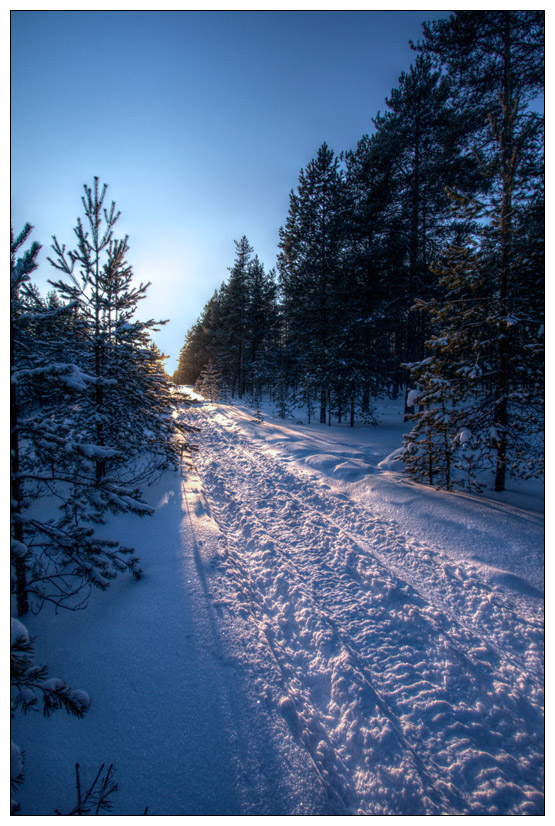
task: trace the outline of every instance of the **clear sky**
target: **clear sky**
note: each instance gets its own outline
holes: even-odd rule
[[[171,358],[166,367],[172,373],[187,331],[226,276],[235,256],[234,240],[245,234],[268,271],[276,262],[279,228],[287,218],[289,191],[297,185],[299,171],[311,160],[324,140],[336,153],[353,148],[363,134],[372,132],[372,117],[385,108],[385,98],[414,59],[408,40],[420,38],[422,21],[447,16],[448,12],[404,11],[74,11],[13,11],[11,15],[11,202],[14,231],[18,232],[27,220],[36,227],[32,237],[44,245],[36,280],[44,294],[56,273],[46,260],[53,234],[70,248],[74,242],[73,228],[81,211],[82,187],[97,175],[122,213],[117,235],[129,234],[129,259],[138,280],[151,282],[148,298],[139,307],[138,318],[167,318],[171,320],[156,337],[157,344]]]

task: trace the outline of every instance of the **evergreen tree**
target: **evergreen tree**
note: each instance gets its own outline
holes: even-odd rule
[[[324,143],[318,151],[317,157],[300,172],[297,192],[291,192],[289,213],[285,227],[280,230],[280,253],[278,259],[280,282],[286,316],[288,357],[295,366],[296,377],[309,378],[311,386],[317,386],[320,399],[320,422],[325,423],[330,394],[336,375],[333,357],[335,339],[342,314],[341,303],[346,294],[339,289],[342,260],[345,201],[345,186],[338,159]]]
[[[437,332],[428,342],[429,357],[412,367],[413,376],[419,388],[416,400],[422,410],[413,416],[417,423],[405,442],[404,459],[412,477],[448,489],[456,485],[479,491],[482,486],[479,480],[480,471],[495,470],[499,436],[496,424],[497,318],[491,312],[490,279],[492,262],[483,247],[476,244],[452,248],[440,271],[447,298],[427,305]],[[527,317],[528,339],[523,348],[512,348],[509,362],[511,378],[507,402],[507,465],[512,475],[527,478],[542,473],[542,465],[539,453],[543,421],[541,389],[535,378],[542,369],[537,357],[541,344],[540,318]],[[523,314],[513,320],[515,326],[524,324]]]
[[[188,385],[195,385],[199,376],[206,367],[210,361],[218,362],[221,350],[222,324],[220,291],[217,290],[205,306],[198,320],[187,333],[184,345],[181,350],[177,369],[174,374],[174,380],[177,384]]]
[[[437,293],[437,283],[429,266],[455,232],[446,188],[464,185],[472,192],[478,185],[461,151],[469,120],[457,113],[450,101],[450,83],[448,78],[433,70],[429,56],[419,55],[409,71],[400,76],[399,85],[386,100],[388,110],[374,120],[376,130],[374,151],[380,156],[380,165],[389,167],[389,187],[393,203],[388,212],[388,233],[394,232],[396,250],[393,261],[391,290],[397,318],[397,337],[395,351],[398,359],[412,361],[422,357],[429,324],[425,313],[411,314],[410,308],[415,299],[426,300]],[[399,251],[403,257],[399,263]]]
[[[25,363],[29,364],[30,347],[25,341],[25,321],[26,299],[29,295],[29,285],[30,275],[37,267],[37,261],[40,245],[35,241],[20,259],[15,256],[27,240],[32,231],[31,225],[27,223],[21,233],[15,238],[11,229],[10,310],[10,370],[11,374],[10,397],[10,443],[11,465],[11,520],[12,530],[11,551],[15,574],[15,583],[18,613],[23,616],[28,610],[29,606],[27,590],[27,561],[30,554],[25,542],[23,512],[25,503],[24,490],[21,475],[22,466],[21,425],[25,391],[18,384],[19,351],[26,354],[27,358]]]
[[[474,124],[470,148],[488,189],[479,199],[466,192],[452,193],[462,213],[478,222],[478,230],[460,252],[455,246],[446,258],[451,271],[443,272],[444,283],[449,291],[442,310],[435,310],[450,333],[446,349],[439,348],[443,372],[448,371],[453,348],[488,354],[486,364],[470,365],[470,370],[479,369],[481,394],[472,393],[456,401],[465,408],[466,416],[475,422],[472,434],[484,450],[487,442],[495,452],[495,490],[504,490],[507,470],[517,474],[528,473],[520,444],[523,433],[519,423],[523,403],[538,398],[538,384],[529,382],[532,352],[537,364],[538,348],[537,334],[542,312],[538,298],[542,276],[537,256],[515,238],[518,221],[538,210],[538,193],[541,189],[542,157],[542,119],[530,109],[530,102],[543,85],[543,12],[482,12],[458,12],[448,19],[425,25],[425,39],[421,48],[443,65],[455,82],[452,93],[455,101],[467,110]],[[476,282],[481,292],[481,312],[474,308],[472,342],[466,342],[464,321],[457,326],[455,314],[464,319],[467,306],[475,307]],[[536,301],[530,314],[521,286],[523,278],[531,288]],[[527,424],[532,428],[541,427],[539,415],[534,415]],[[485,407],[490,412],[485,418],[481,415]],[[528,434],[537,443],[539,437]]]
[[[104,207],[107,185],[100,191],[97,177],[92,188],[85,186],[84,206],[85,220],[79,218],[75,230],[78,246],[68,253],[55,237],[52,249],[56,257],[49,262],[69,279],[51,282],[62,299],[75,307],[80,341],[79,357],[81,365],[94,377],[93,390],[82,395],[78,415],[78,426],[90,442],[89,456],[94,462],[97,488],[114,504],[121,498],[117,491],[112,491],[112,483],[124,480],[135,483],[145,476],[145,457],[149,459],[148,467],[155,471],[175,459],[174,429],[171,419],[172,401],[161,355],[151,344],[150,333],[166,322],[139,321],[134,318],[139,301],[145,297],[149,284],[132,285],[133,272],[126,260],[129,239],[116,240],[113,233],[119,214],[113,201],[109,210]],[[142,461],[132,466],[131,460],[140,456]]]
[[[96,453],[80,427],[78,415],[82,394],[89,393],[95,379],[72,361],[54,361],[60,342],[54,331],[53,318],[73,312],[73,308],[62,306],[54,310],[45,309],[28,279],[35,268],[39,246],[35,244],[20,258],[15,257],[33,229],[27,224],[22,233],[12,241],[11,290],[11,389],[12,558],[18,614],[23,616],[29,609],[38,610],[46,600],[59,606],[74,608],[84,603],[90,586],[105,588],[118,572],[128,570],[136,576],[141,575],[137,560],[130,549],[96,535],[93,526],[103,520],[103,507],[122,508],[121,497],[126,492],[114,483],[99,491],[90,465]],[[130,497],[127,506],[143,514],[151,509]],[[54,507],[37,510],[37,503],[43,498]],[[67,338],[67,353],[74,356],[73,339]]]
[[[195,390],[211,402],[218,400],[223,388],[223,381],[221,375],[215,367],[213,362],[209,361],[207,365],[200,375],[195,384]]]
[[[256,400],[261,400],[264,387],[272,382],[276,367],[277,329],[278,314],[276,300],[276,286],[273,272],[266,274],[263,266],[256,255],[249,263],[247,270],[247,278],[248,298],[246,314],[246,332],[245,377],[247,389]]]
[[[55,264],[70,280],[54,282],[57,294],[44,303],[27,279],[36,265],[37,244],[19,260],[16,255],[30,233],[30,226],[12,243],[12,301],[11,324],[12,352],[12,549],[19,614],[39,609],[45,600],[72,609],[85,603],[90,586],[105,588],[118,572],[126,570],[139,577],[138,561],[131,549],[97,535],[94,526],[103,522],[107,512],[129,511],[142,516],[153,511],[142,500],[141,488],[162,468],[178,460],[178,431],[185,437],[186,427],[176,425],[173,415],[173,400],[161,355],[148,338],[156,322],[137,322],[133,317],[137,302],[145,295],[146,285],[131,286],[132,270],[126,262],[127,242],[113,239],[116,211],[103,209],[106,186],[100,193],[97,179],[92,189],[85,187],[84,205],[88,231],[79,218],[76,230],[78,247],[69,253],[54,239]],[[36,512],[36,501],[45,497],[58,506],[44,509],[45,519]]]
[[[402,289],[404,261],[403,247],[398,241],[401,234],[400,219],[394,196],[394,169],[390,158],[383,152],[377,135],[365,136],[358,143],[356,149],[345,154],[348,200],[346,230],[346,267],[351,274],[353,285],[350,292],[355,304],[349,321],[353,329],[351,335],[357,342],[358,368],[361,373],[362,394],[361,409],[364,415],[370,410],[370,396],[389,391],[396,398],[402,379],[398,366],[402,361],[405,324],[403,318],[406,298]]]
[[[246,389],[246,374],[247,320],[249,297],[248,271],[253,249],[244,235],[239,242],[235,241],[236,251],[236,259],[230,271],[229,279],[221,286],[222,330],[221,328],[222,348],[219,361],[224,374],[230,384],[232,396],[238,395],[242,399]]]

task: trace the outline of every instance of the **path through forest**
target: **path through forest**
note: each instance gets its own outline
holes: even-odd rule
[[[246,408],[201,404],[182,414],[200,428],[192,466],[180,474],[166,473],[149,493],[156,515],[140,521],[131,517],[114,521],[122,541],[136,546],[147,574],[140,583],[118,582],[80,614],[41,617],[29,620],[29,631],[38,633],[37,660],[92,696],[93,704],[85,719],[16,719],[13,738],[27,751],[27,778],[19,796],[23,814],[48,814],[72,805],[72,765],[78,760],[90,774],[103,760],[116,763],[120,790],[114,800],[115,814],[172,814],[176,815],[541,814],[543,810],[542,614],[543,522],[540,514],[511,502],[440,493],[408,483],[392,471],[387,454],[399,435],[396,430],[328,428],[267,420],[257,424]]]

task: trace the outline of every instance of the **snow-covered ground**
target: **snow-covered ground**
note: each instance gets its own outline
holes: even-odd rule
[[[36,660],[93,698],[91,708],[82,721],[60,715],[45,721],[37,713],[13,720],[13,738],[26,752],[26,780],[18,795],[22,815],[44,815],[73,806],[73,766],[77,761],[89,777],[102,762],[116,764],[119,792],[114,798],[114,814],[189,815],[543,814],[543,504],[537,484],[529,483],[492,497],[439,492],[414,484],[399,475],[391,458],[404,430],[399,406],[388,407],[380,427],[309,426],[267,416],[258,424],[247,407],[205,404],[187,410],[186,420],[201,427],[193,465],[183,476],[169,472],[149,491],[154,517],[116,519],[109,530],[136,547],[146,574],[140,582],[117,581],[107,593],[96,594],[84,613],[25,619],[30,632],[38,634]]]

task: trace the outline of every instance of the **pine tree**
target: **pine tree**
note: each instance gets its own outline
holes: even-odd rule
[[[64,348],[60,338],[61,332],[73,331],[72,324],[63,321],[74,309],[70,307],[46,307],[29,281],[30,274],[35,268],[39,245],[35,244],[19,259],[16,255],[33,229],[27,224],[22,233],[12,241],[11,284],[11,409],[12,562],[18,615],[24,615],[30,608],[37,612],[47,600],[59,606],[75,608],[84,602],[91,586],[107,587],[109,581],[124,569],[139,575],[138,560],[131,556],[131,550],[96,535],[92,526],[95,521],[101,521],[97,506],[90,507],[93,484],[85,468],[89,463],[90,446],[73,427],[72,415],[81,393],[86,392],[94,380],[74,362],[56,360]],[[65,340],[66,357],[74,355],[73,339],[69,335]],[[41,500],[53,503],[53,507],[37,508]]]
[[[297,192],[291,192],[289,213],[285,227],[280,230],[280,250],[278,265],[287,329],[287,347],[289,358],[293,360],[297,377],[310,377],[310,382],[317,384],[320,400],[320,422],[325,423],[330,392],[335,378],[333,368],[334,337],[342,315],[340,303],[345,296],[338,288],[341,270],[345,203],[345,190],[343,177],[339,169],[339,160],[324,143],[318,151],[317,157],[300,172]]]
[[[102,211],[106,187],[100,194],[97,180],[93,189],[85,188],[84,205],[90,231],[77,221],[78,249],[67,254],[54,238],[55,265],[71,279],[54,283],[58,296],[43,302],[29,282],[29,274],[36,266],[37,244],[20,259],[15,256],[31,231],[29,226],[12,244],[12,303],[11,320],[12,356],[12,552],[18,613],[39,609],[46,600],[72,610],[85,604],[91,587],[106,588],[118,572],[127,571],[137,577],[142,573],[132,549],[98,535],[94,526],[103,522],[108,512],[130,511],[140,516],[153,512],[143,501],[141,489],[163,467],[178,460],[178,430],[172,415],[173,399],[160,355],[147,335],[156,323],[134,321],[134,309],[147,287],[131,287],[131,268],[126,264],[127,240],[116,241],[111,233],[117,216],[115,207]],[[51,504],[39,514],[35,503],[48,497]]]
[[[416,401],[422,408],[414,417],[416,425],[405,441],[404,460],[412,477],[448,489],[457,486],[479,491],[482,487],[479,477],[481,472],[495,470],[499,438],[496,416],[497,337],[498,319],[491,311],[490,281],[492,262],[482,246],[470,244],[451,248],[447,259],[439,270],[447,298],[428,304],[437,333],[427,342],[429,357],[412,367],[413,377],[419,389]],[[527,478],[541,473],[542,465],[539,453],[542,423],[542,403],[534,377],[538,368],[534,363],[541,342],[536,339],[540,319],[528,318],[531,344],[522,348],[512,348],[510,358],[511,383],[508,392],[507,406],[508,416],[506,461],[512,475]],[[515,317],[514,325],[522,324],[524,319]]]
[[[466,400],[467,414],[474,405],[477,420],[486,403],[490,410],[489,420],[473,433],[483,446],[486,432],[495,453],[495,490],[503,491],[508,468],[514,473],[527,473],[517,456],[522,459],[520,443],[523,434],[518,422],[521,405],[537,395],[537,388],[525,379],[530,363],[529,354],[539,352],[535,330],[539,327],[541,309],[536,302],[535,318],[529,313],[519,285],[523,277],[532,282],[534,295],[538,295],[542,274],[535,261],[516,238],[518,216],[531,212],[541,186],[542,160],[542,119],[529,108],[530,100],[541,91],[543,83],[543,12],[458,12],[450,18],[424,26],[425,40],[420,48],[430,54],[447,69],[453,79],[452,93],[454,101],[466,110],[474,125],[469,148],[483,177],[486,191],[479,199],[465,191],[452,193],[463,215],[471,216],[479,228],[467,245],[466,265],[455,248],[448,256],[452,271],[444,274],[444,283],[459,294],[458,308],[473,300],[473,290],[477,272],[487,308],[476,322],[473,347],[481,352],[486,347],[489,352],[485,368],[480,364],[482,395]],[[454,313],[453,297],[447,295],[444,310],[445,319]],[[541,426],[539,415],[534,415],[529,428]],[[539,440],[530,432],[531,442]]]
[[[394,243],[397,249],[394,254],[391,283],[398,331],[395,349],[397,358],[411,362],[423,356],[424,342],[430,330],[426,313],[410,314],[410,308],[415,299],[426,300],[437,293],[437,282],[430,269],[430,264],[456,232],[446,188],[464,185],[472,192],[477,186],[477,180],[461,151],[470,122],[451,105],[449,79],[433,69],[430,57],[419,55],[409,71],[400,76],[398,85],[386,100],[387,111],[373,120],[376,127],[374,152],[380,157],[380,165],[389,167],[389,186],[393,204],[389,211],[387,233],[394,232]]]
[[[52,249],[56,257],[49,262],[69,279],[50,282],[62,299],[75,307],[80,337],[79,360],[94,378],[94,391],[83,395],[79,412],[79,427],[90,441],[89,457],[94,461],[97,488],[109,499],[113,482],[124,480],[129,484],[145,477],[145,457],[154,473],[176,458],[174,431],[171,420],[172,400],[160,353],[152,345],[150,336],[164,321],[139,321],[134,318],[139,302],[145,297],[149,284],[132,285],[133,270],[126,260],[129,239],[114,239],[114,228],[119,216],[113,201],[109,210],[104,207],[107,185],[100,191],[97,177],[92,188],[85,186],[84,206],[85,222],[79,218],[75,230],[77,247],[67,253],[55,237]],[[143,458],[132,470],[131,459]],[[120,498],[114,489],[113,504]]]
[[[126,264],[127,240],[116,241],[112,236],[116,208],[101,212],[106,189],[99,193],[97,179],[93,190],[85,188],[84,206],[89,225],[88,234],[78,220],[78,249],[67,254],[54,238],[55,265],[70,277],[70,283],[58,282],[44,301],[30,279],[41,247],[36,243],[18,257],[33,228],[28,224],[16,238],[11,233],[11,432],[11,547],[15,598],[18,615],[40,610],[46,602],[72,610],[84,607],[92,587],[105,589],[118,574],[126,570],[138,578],[141,572],[133,550],[100,536],[97,530],[108,511],[130,511],[142,515],[152,511],[141,499],[139,487],[177,455],[176,431],[186,432],[190,428],[173,420],[173,402],[161,355],[148,336],[155,322],[139,323],[132,318],[136,304],[147,287],[131,288],[131,268]],[[33,643],[20,621],[12,619],[12,709],[25,712],[41,706],[46,717],[59,708],[81,718],[90,702],[86,692],[75,690],[58,678],[48,678],[45,666],[33,664]],[[15,761],[15,784],[22,780],[21,749],[11,746]]]
[[[247,389],[255,400],[259,401],[262,397],[264,388],[272,383],[276,368],[276,357],[278,344],[277,335],[278,314],[276,300],[276,287],[273,271],[266,275],[263,266],[256,255],[249,263],[247,270],[247,286],[248,296],[246,316],[245,380]]]
[[[11,375],[10,398],[10,442],[11,464],[11,512],[12,534],[11,548],[15,574],[15,583],[18,613],[23,616],[29,609],[27,589],[27,563],[29,551],[25,543],[23,513],[25,500],[21,472],[21,421],[23,401],[22,387],[18,387],[19,351],[30,353],[25,341],[25,305],[29,290],[30,275],[38,266],[37,261],[40,245],[35,241],[20,259],[15,257],[27,240],[33,228],[27,223],[21,233],[15,238],[11,229],[10,338],[10,369]]]
[[[220,357],[220,362],[223,368],[224,375],[230,383],[232,396],[238,395],[242,399],[246,389],[246,354],[247,318],[249,298],[248,289],[248,271],[253,249],[244,235],[239,242],[235,241],[236,251],[236,259],[230,270],[229,279],[222,286],[220,291],[222,314],[222,328],[221,332],[223,348]]]
[[[202,372],[210,361],[220,364],[220,356],[223,350],[222,340],[222,302],[220,291],[216,290],[211,298],[207,303],[197,321],[187,333],[185,341],[181,350],[177,369],[174,374],[174,380],[177,384],[194,386]]]
[[[195,384],[195,390],[211,402],[218,400],[223,387],[223,382],[222,377],[216,368],[213,362],[209,361],[197,380]]]
[[[365,135],[358,143],[356,149],[345,154],[348,201],[347,209],[345,265],[353,282],[349,291],[354,303],[352,314],[345,321],[351,325],[350,339],[356,341],[361,387],[361,413],[366,416],[370,408],[370,397],[386,391],[396,397],[402,380],[397,364],[401,362],[405,325],[403,319],[405,297],[401,289],[404,260],[403,248],[399,241],[401,234],[400,220],[394,197],[394,169],[390,158],[383,151],[376,133],[371,138]]]

